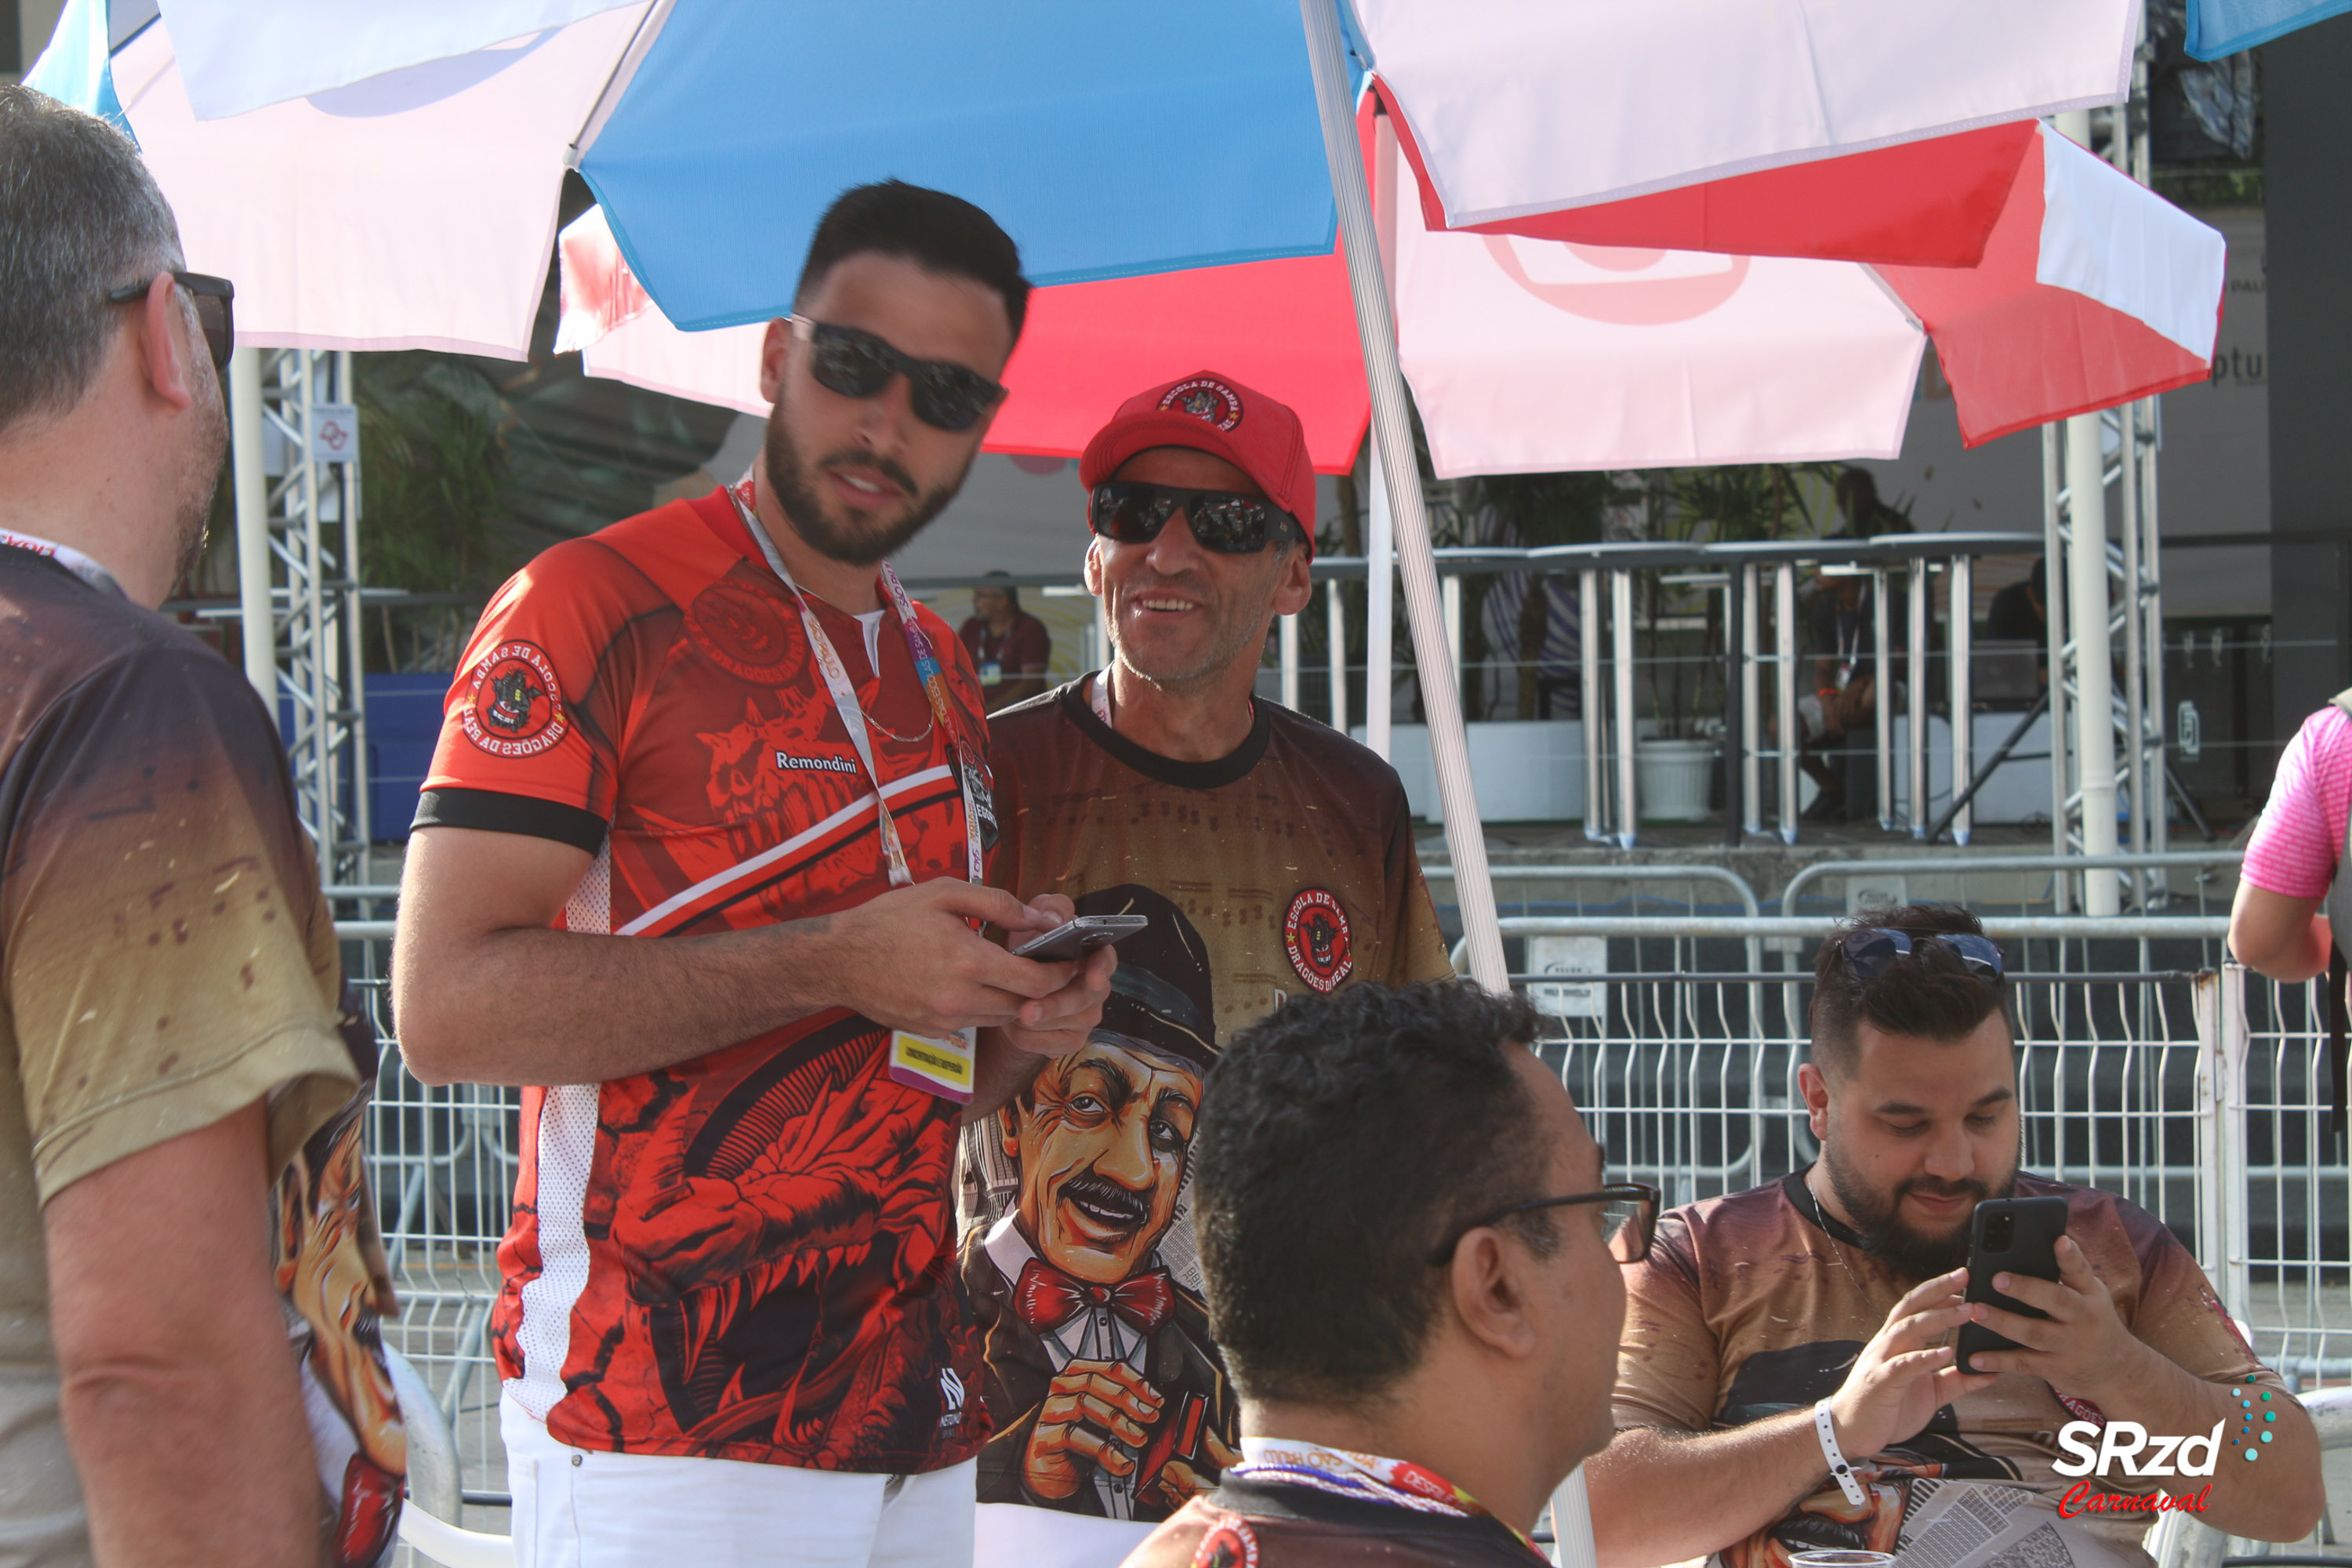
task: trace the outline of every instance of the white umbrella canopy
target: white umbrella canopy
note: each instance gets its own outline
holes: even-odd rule
[[[1610,202],[1660,191],[2124,100],[2139,26],[2139,0],[1885,0],[1863,5],[1833,0],[1650,0],[1635,5],[1551,0],[1351,0],[1380,72],[1424,153],[1432,184],[1454,227]]]
[[[642,20],[643,3],[523,38],[396,68],[222,119],[197,118],[169,27],[175,6],[113,55],[113,89],[149,165],[174,208],[191,263],[235,279],[240,342],[251,345],[367,349],[424,348],[522,359],[545,282],[568,147]]]
[[[843,186],[894,174],[968,195],[1004,220],[1048,284],[1329,251],[1332,211],[1297,21],[1244,0],[1147,8],[1076,29],[1057,0],[992,7],[984,35],[943,35],[894,11],[771,0],[167,0],[160,21],[77,78],[45,57],[32,79],[79,102],[115,96],[207,266],[239,281],[239,323],[254,344],[456,347],[509,357],[525,352],[565,166],[587,174],[639,279],[673,321],[697,328],[777,314],[816,215]],[[1897,0],[1862,9],[1822,0],[1660,0],[1631,10],[1595,0],[1358,0],[1359,47],[1388,84],[1453,225],[1592,203],[2122,98],[2135,22],[2134,0]],[[70,0],[59,38],[105,35],[106,0]],[[988,43],[987,69],[927,53]],[[1135,114],[1138,100],[1170,105],[1174,121]]]

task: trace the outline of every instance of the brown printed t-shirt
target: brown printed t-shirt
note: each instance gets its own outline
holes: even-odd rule
[[[42,1205],[91,1173],[269,1098],[272,1169],[281,1168],[352,1095],[354,1063],[337,1032],[341,963],[310,845],[295,821],[286,761],[274,723],[245,678],[186,632],[29,551],[0,547],[0,1557],[49,1564],[86,1560],[79,1490],[58,1418],[58,1381],[48,1322]]]
[[[1801,1173],[1748,1191],[1685,1206],[1662,1216],[1651,1258],[1628,1275],[1628,1300],[1614,1404],[1615,1426],[1688,1432],[1731,1429],[1830,1396],[1911,1281],[1897,1280],[1871,1256],[1824,1231]],[[2074,1482],[2054,1473],[2057,1430],[2078,1417],[2041,1378],[2005,1373],[1992,1386],[1940,1409],[1923,1431],[1874,1457],[1849,1455],[1873,1495],[1870,1518],[1858,1521],[1824,1469],[1823,1487],[1764,1530],[1721,1551],[1726,1568],[1786,1568],[1792,1552],[1819,1547],[1894,1551],[1912,1477],[2002,1482],[2057,1500]],[[2106,1194],[2021,1173],[2015,1196],[2064,1195],[2070,1202],[2069,1231],[2114,1294],[2120,1319],[2140,1340],[2196,1376],[2218,1384],[2284,1388],[2240,1337],[2190,1254],[2147,1211]],[[2151,1519],[2146,1513],[2098,1513],[2074,1519],[2132,1558]]]
[[[1264,700],[1241,747],[1219,762],[1185,763],[1150,753],[1106,726],[1088,705],[1088,677],[995,715],[990,726],[1002,837],[991,880],[1024,897],[1061,892],[1085,913],[1147,912],[1153,925],[1125,942],[1102,1027],[1076,1058],[1066,1092],[1050,1103],[1029,1096],[967,1134],[964,1281],[985,1339],[986,1394],[996,1433],[982,1454],[979,1499],[1145,1524],[1165,1519],[1219,1472],[1213,1444],[1237,1445],[1237,1407],[1207,1326],[1186,1190],[1185,1159],[1207,1068],[1230,1035],[1293,998],[1366,981],[1391,985],[1451,976],[1450,963],[1414,850],[1406,797],[1394,772],[1370,751],[1317,721]],[[1073,1363],[1122,1363],[1150,1389],[1156,1413],[1129,1474],[1117,1477],[1076,1456],[1057,1469],[1030,1462],[1042,1406]],[[1118,1244],[1082,1258],[1066,1238],[1124,1231]]]

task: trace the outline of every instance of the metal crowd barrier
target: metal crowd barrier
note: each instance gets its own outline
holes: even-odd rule
[[[508,1499],[503,1448],[497,1431],[499,1383],[487,1335],[499,1281],[496,1248],[508,1226],[519,1158],[520,1089],[473,1085],[426,1087],[405,1070],[389,1024],[389,921],[339,921],[352,984],[375,1022],[382,1053],[368,1127],[369,1172],[391,1276],[401,1304],[398,1320],[383,1324],[384,1343],[405,1357],[456,1441],[458,1463],[456,1494],[429,1510],[450,1522],[501,1530]]]
[[[2146,1207],[2189,1245],[2260,1353],[2299,1388],[2352,1382],[2352,1169],[2326,1121],[2326,1009],[2317,984],[2277,985],[2225,961],[2223,916],[1989,916],[1986,924],[2008,946],[2021,1034],[2025,1168],[2115,1193]],[[1800,1168],[1817,1153],[1794,1080],[1805,1050],[1812,941],[1829,929],[1829,917],[1682,914],[1511,917],[1504,928],[1515,955],[1531,937],[1600,938],[1603,960],[1570,974],[1515,973],[1514,984],[1543,987],[1544,1053],[1577,1097],[1618,1172],[1657,1184],[1675,1205],[1742,1190]],[[384,921],[346,922],[346,963],[374,1014],[385,1048],[370,1128],[370,1160],[390,1264],[405,1309],[384,1337],[415,1365],[457,1437],[467,1526],[500,1529],[506,1486],[497,1425],[498,1380],[486,1336],[519,1152],[520,1090],[460,1085],[428,1089],[404,1071],[386,1025]],[[1642,880],[1651,869],[1689,878],[1692,868],[1515,868],[1520,871]]]

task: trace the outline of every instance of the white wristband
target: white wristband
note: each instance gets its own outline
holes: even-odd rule
[[[1831,1474],[1837,1482],[1848,1504],[1857,1508],[1863,1507],[1866,1501],[1865,1494],[1850,1464],[1843,1453],[1836,1439],[1830,1399],[1824,1398],[1815,1405],[1813,1415],[1818,1439]]]

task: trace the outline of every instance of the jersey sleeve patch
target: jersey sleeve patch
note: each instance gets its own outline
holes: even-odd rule
[[[530,641],[509,640],[494,645],[477,663],[470,677],[468,694],[461,716],[465,734],[477,748],[494,756],[515,759],[538,755],[561,743],[572,727],[551,663],[542,649]]]

